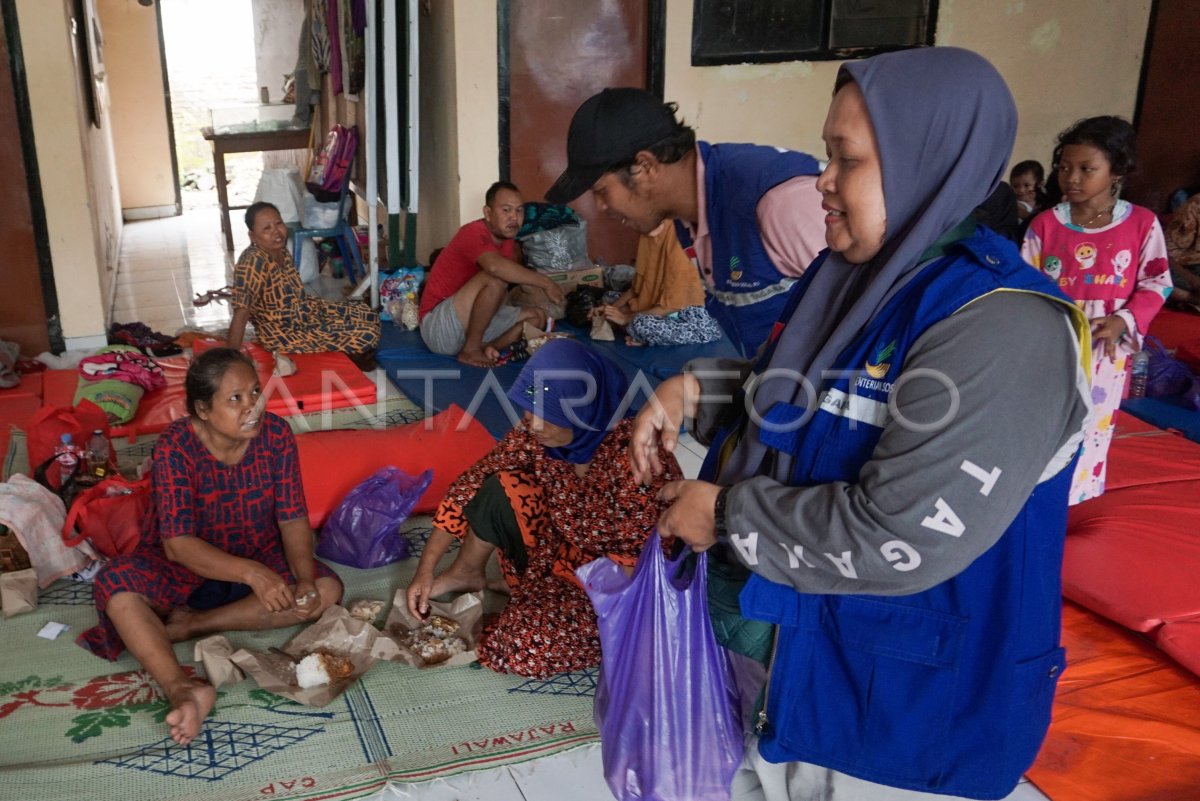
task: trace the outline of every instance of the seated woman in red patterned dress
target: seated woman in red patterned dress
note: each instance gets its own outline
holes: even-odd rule
[[[172,643],[219,631],[276,628],[319,617],[328,606],[341,600],[342,584],[329,568],[313,559],[313,532],[308,521],[295,440],[286,422],[264,410],[257,375],[251,360],[236,350],[216,347],[194,360],[185,379],[188,416],[168,425],[156,443],[152,467],[154,507],[136,551],[113,559],[95,579],[94,596],[100,623],[79,636],[78,644],[111,661],[126,647],[162,689],[173,708],[166,718],[173,740],[185,746],[197,735],[215,700],[215,689],[186,673],[175,656]]]
[[[497,621],[487,628],[477,650],[480,662],[493,670],[538,678],[599,665],[600,645],[594,611],[573,569],[602,556],[632,567],[665,505],[656,497],[663,484],[682,476],[675,458],[663,450],[659,455],[667,469],[648,486],[631,480],[627,453],[632,419],[621,419],[628,382],[621,370],[607,358],[574,340],[553,340],[537,351],[522,371],[507,396],[524,414],[524,420],[451,486],[434,517],[434,526],[407,594],[408,609],[415,617],[428,613],[428,600],[445,593],[480,590],[485,587],[485,565],[495,551],[512,597]],[[451,567],[435,577],[434,568],[456,537],[462,542]]]

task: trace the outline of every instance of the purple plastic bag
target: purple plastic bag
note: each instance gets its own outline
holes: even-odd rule
[[[730,797],[730,784],[745,752],[739,702],[728,656],[715,640],[708,612],[705,554],[685,566],[690,550],[674,562],[664,557],[657,532],[648,539],[631,578],[614,561],[602,557],[576,570],[597,613],[603,657],[594,710],[601,737],[602,758],[606,780],[618,801],[727,801]],[[681,566],[694,570],[694,575],[678,577]]]
[[[408,541],[398,535],[397,529],[407,518],[432,479],[432,471],[427,470],[414,478],[398,468],[389,466],[379,470],[349,492],[323,526],[316,551],[317,556],[355,568],[373,568],[397,561],[408,556]]]
[[[1178,395],[1185,392],[1191,387],[1194,376],[1191,370],[1186,364],[1172,356],[1158,339],[1146,336],[1144,348],[1149,355],[1146,397],[1162,397]]]

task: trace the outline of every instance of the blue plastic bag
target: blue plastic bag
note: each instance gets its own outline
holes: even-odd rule
[[[432,471],[428,469],[415,478],[398,468],[389,466],[379,470],[349,492],[322,528],[315,555],[341,564],[358,568],[372,568],[398,561],[408,556],[408,541],[398,535],[397,529],[407,518],[432,479]]]
[[[648,539],[631,578],[613,561],[602,557],[576,570],[597,613],[602,650],[602,662],[594,709],[600,735],[606,783],[619,801],[727,801],[732,778],[743,758],[744,744],[739,701],[728,657],[714,637],[707,606],[705,554],[691,560],[689,550],[677,560],[666,559],[657,532]]]

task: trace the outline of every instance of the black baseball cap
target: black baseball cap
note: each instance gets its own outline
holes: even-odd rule
[[[578,197],[591,188],[603,174],[618,165],[631,160],[638,152],[667,138],[676,132],[677,125],[672,108],[650,92],[638,88],[622,87],[605,89],[584,101],[572,117],[567,139],[568,167],[546,194],[546,200],[552,203],[566,203]]]

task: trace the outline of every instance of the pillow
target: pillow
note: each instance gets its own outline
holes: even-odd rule
[[[72,404],[77,405],[83,400],[87,400],[97,405],[106,413],[109,423],[116,425],[127,423],[136,415],[139,403],[146,391],[142,386],[124,380],[116,379],[91,380],[80,374]],[[141,349],[126,345],[109,345],[96,351],[96,357],[107,353],[130,352],[142,356]]]
[[[1108,491],[1102,496],[1075,506],[1070,509],[1063,568],[1063,595],[1122,626],[1141,632],[1152,632],[1166,622],[1200,615],[1200,538],[1200,479],[1159,484],[1149,484]]]
[[[1186,620],[1169,621],[1161,628],[1156,636],[1156,643],[1165,652],[1174,658],[1183,666],[1200,677],[1200,617]]]
[[[414,476],[426,469],[433,469],[433,480],[414,508],[413,513],[434,511],[452,482],[494,447],[495,441],[483,426],[457,406],[451,405],[447,410],[431,418],[388,429],[340,430],[317,432],[297,435],[304,489],[311,525],[315,528],[322,525],[348,492],[379,469],[388,466],[395,466]]]

